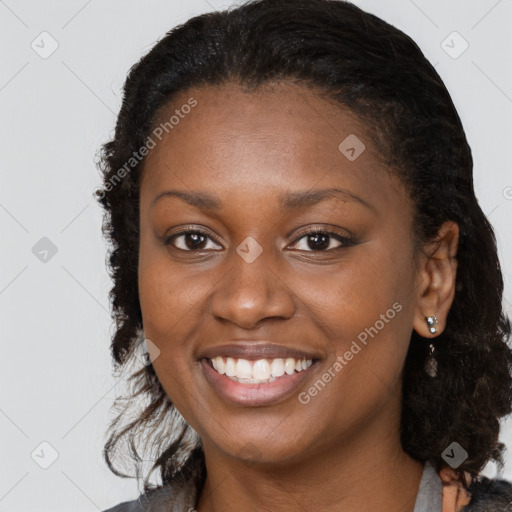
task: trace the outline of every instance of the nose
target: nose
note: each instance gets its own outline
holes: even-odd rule
[[[235,252],[230,259],[228,272],[220,282],[212,299],[212,314],[218,319],[231,322],[244,329],[251,329],[258,325],[263,319],[272,318],[288,319],[292,317],[295,311],[295,305],[294,296],[289,284],[285,282],[285,277],[272,267],[264,251],[260,256],[250,263],[246,261]]]

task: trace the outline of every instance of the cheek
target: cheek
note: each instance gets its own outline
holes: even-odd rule
[[[316,292],[310,293],[309,307],[315,304],[315,322],[328,340],[331,352],[330,361],[319,377],[303,395],[305,422],[308,418],[323,417],[326,425],[337,425],[336,429],[327,428],[323,435],[327,439],[344,431],[353,431],[363,427],[384,408],[389,408],[390,414],[397,413],[401,386],[401,372],[405,360],[412,324],[408,295],[408,275],[404,263],[393,262],[393,258],[383,258],[381,251],[379,259],[361,258],[361,263],[354,263],[348,271],[340,270],[329,277],[316,281]]]
[[[201,310],[200,294],[198,289],[173,277],[168,268],[163,265],[154,264],[139,270],[139,292],[145,336],[155,344],[160,351],[158,359],[153,363],[157,373],[161,372],[170,376],[180,375],[179,381],[186,380],[191,371],[193,365],[192,354],[192,347],[187,342],[188,336],[200,325]]]
[[[152,247],[152,242],[147,241],[140,252],[139,259],[138,278],[139,298],[141,309],[145,336],[157,346],[159,353],[153,364],[160,381],[171,398],[179,393],[179,388],[186,386],[185,382],[190,374],[190,349],[185,342],[187,333],[194,322],[195,308],[199,305],[196,290],[183,281],[178,272],[172,272],[169,267],[169,262],[165,252],[158,248]]]
[[[343,349],[343,343],[354,338],[377,323],[377,329],[383,333],[396,329],[403,322],[407,304],[411,301],[410,286],[412,275],[412,266],[406,255],[390,254],[376,244],[372,247],[361,247],[360,251],[354,253],[350,260],[322,276],[316,275],[312,280],[301,278],[301,291],[296,289],[297,295],[304,298],[308,308],[314,314],[319,326],[323,328],[327,337],[341,340],[338,349]],[[396,302],[400,305],[393,307]]]
[[[153,366],[159,380],[167,395],[180,412],[187,418],[193,408],[194,397],[190,394],[194,384],[193,376],[196,370],[192,355],[190,344],[186,344],[187,336],[197,325],[196,313],[194,306],[199,307],[198,300],[186,285],[173,277],[168,268],[168,264],[160,263],[156,260],[150,263],[148,259],[146,264],[139,267],[139,292],[145,336],[158,346],[159,354],[153,361]]]
[[[180,333],[184,332],[201,317],[204,298],[215,283],[208,278],[209,272],[200,273],[188,271],[182,266],[172,265],[165,250],[149,247],[141,250],[139,261],[138,278],[139,296],[144,326],[146,334],[153,333],[154,337],[159,337],[167,343],[178,342],[181,338]]]
[[[413,313],[411,289],[414,275],[412,261],[406,250],[401,253],[391,251],[375,242],[367,245],[357,256],[351,259],[351,264],[340,268],[329,276],[316,281],[315,291],[309,294],[311,300],[309,306],[316,304],[315,316],[317,324],[330,341],[332,360],[339,363],[333,370],[335,384],[329,399],[335,402],[345,401],[347,388],[360,394],[358,403],[348,398],[345,405],[349,408],[366,408],[379,396],[396,390],[406,355],[412,329]]]

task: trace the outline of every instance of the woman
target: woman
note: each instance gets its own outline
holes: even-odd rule
[[[499,442],[499,419],[511,412],[512,353],[507,344],[511,326],[502,309],[503,282],[492,228],[479,207],[473,190],[471,154],[459,116],[441,79],[415,43],[401,31],[349,3],[336,0],[256,0],[231,11],[201,15],[172,30],[129,72],[114,138],[103,146],[104,187],[96,193],[105,211],[104,231],[111,242],[110,267],[114,283],[111,295],[117,328],[111,346],[117,370],[135,362],[131,394],[120,402],[122,410],[114,422],[103,454],[116,475],[129,476],[116,468],[124,442],[134,460],[137,479],[142,479],[144,461],[152,464],[144,479],[144,495],[109,511],[222,511],[257,510],[449,512],[505,509],[512,501],[512,484],[478,476],[489,460],[503,467],[503,444]],[[151,471],[159,469],[162,485],[155,488],[148,483]]]

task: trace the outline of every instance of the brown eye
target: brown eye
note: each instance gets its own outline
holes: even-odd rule
[[[295,241],[293,245],[297,245],[300,240],[305,239],[307,240],[303,245],[303,247],[297,250],[304,250],[307,252],[325,252],[338,249],[352,245],[353,245],[353,241],[348,237],[340,234],[319,229],[312,229],[305,233],[303,233],[301,237]],[[332,247],[333,238],[340,245]]]
[[[188,252],[198,250],[209,250],[212,248],[207,246],[209,240],[213,241],[213,239],[205,232],[198,230],[187,230],[175,234],[167,238],[164,242],[165,246],[171,245],[175,248]]]

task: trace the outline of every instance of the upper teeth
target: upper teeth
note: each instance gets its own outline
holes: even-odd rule
[[[218,373],[231,377],[239,379],[243,379],[244,382],[257,381],[257,382],[274,380],[273,378],[282,376],[285,374],[292,375],[295,371],[299,372],[309,367],[312,363],[312,359],[298,359],[290,358],[284,359],[280,358],[268,360],[262,359],[255,361],[251,361],[243,359],[236,359],[229,357],[225,359],[221,356],[217,356],[211,360],[214,368]]]

